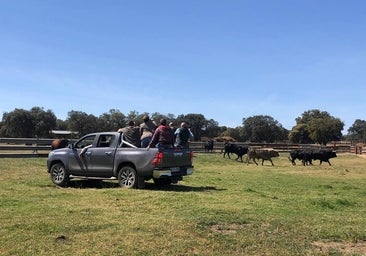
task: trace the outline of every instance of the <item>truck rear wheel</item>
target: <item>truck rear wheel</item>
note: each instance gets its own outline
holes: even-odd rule
[[[137,188],[138,183],[138,179],[136,171],[133,167],[129,166],[125,166],[121,168],[118,173],[118,181],[120,186],[124,188]]]

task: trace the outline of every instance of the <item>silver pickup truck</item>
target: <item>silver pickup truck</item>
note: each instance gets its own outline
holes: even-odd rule
[[[65,148],[54,150],[50,152],[47,160],[47,168],[53,183],[59,186],[67,186],[71,178],[88,179],[117,179],[121,187],[132,188],[144,188],[146,180],[153,179],[156,184],[161,185],[168,185],[172,183],[176,183],[184,177],[193,173],[194,169],[192,162],[192,151],[189,149],[184,149],[176,148],[172,149],[144,148],[138,148],[124,140],[122,133],[114,132],[102,132],[98,133],[92,133],[84,136],[74,143]]]

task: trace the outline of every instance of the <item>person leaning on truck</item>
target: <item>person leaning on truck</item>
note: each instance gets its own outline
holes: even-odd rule
[[[141,147],[145,148],[146,147],[148,146],[157,126],[149,117],[150,116],[146,115],[143,118],[143,123],[140,124]]]
[[[123,139],[128,142],[132,144],[137,147],[139,147],[141,146],[140,133],[140,127],[135,125],[135,122],[133,121],[129,121],[128,124],[128,126],[119,129],[118,132],[123,133]]]
[[[174,135],[171,128],[167,125],[167,123],[166,119],[162,119],[160,120],[160,124],[158,127],[155,131],[151,140],[147,148],[153,147],[164,148],[173,148],[174,146]]]

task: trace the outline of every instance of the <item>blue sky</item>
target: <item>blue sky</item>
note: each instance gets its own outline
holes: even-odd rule
[[[36,106],[52,110],[59,119],[66,119],[70,110],[81,111],[98,116],[115,108],[126,114],[132,111],[180,115],[192,113],[203,114],[205,118],[217,120],[220,126],[236,127],[242,125],[242,118],[258,115],[270,115],[289,130],[295,125],[295,119],[307,110],[319,109],[341,119],[345,124],[344,134],[356,119],[366,120],[366,1],[362,0],[240,0],[224,1],[208,0],[164,1],[136,0],[132,1],[24,0],[0,1],[0,114],[12,111],[16,108],[29,109]]]

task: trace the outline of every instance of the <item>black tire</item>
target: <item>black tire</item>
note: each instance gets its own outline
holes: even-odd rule
[[[160,179],[154,178],[153,180],[156,185],[159,186],[167,186],[171,184],[172,182],[171,178],[158,178]]]
[[[57,185],[62,187],[66,187],[68,184],[70,180],[69,175],[64,166],[62,163],[59,162],[52,165],[50,171],[50,176],[53,183]]]
[[[125,166],[121,168],[118,173],[118,181],[120,186],[124,188],[137,188],[138,184],[138,177],[136,171],[133,167],[127,166]]]

